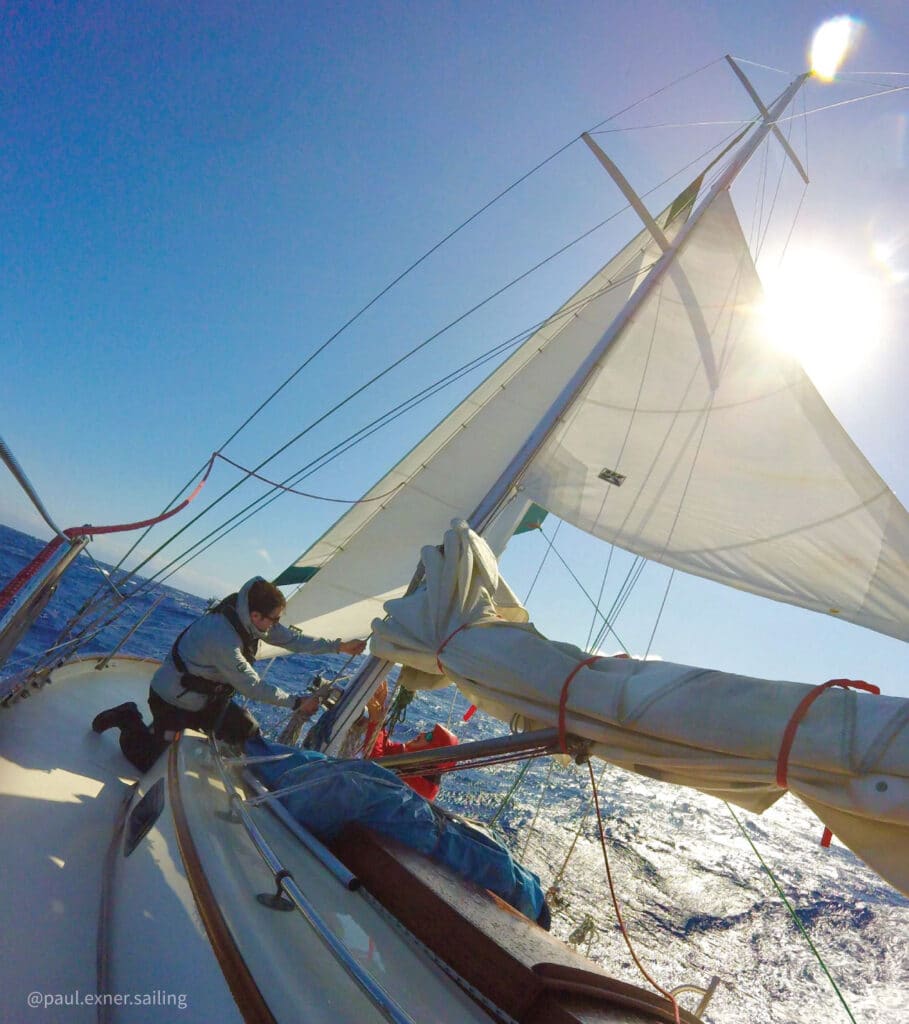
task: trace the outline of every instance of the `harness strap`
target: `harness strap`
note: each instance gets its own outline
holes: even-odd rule
[[[231,695],[235,688],[228,683],[211,679],[190,673],[186,664],[179,652],[179,643],[190,627],[188,625],[176,639],[171,650],[171,657],[177,669],[181,674],[181,682],[185,690],[201,694],[211,699],[216,699]],[[234,593],[223,599],[220,603],[210,610],[209,614],[221,614],[228,620],[240,639],[244,657],[252,666],[258,649],[258,640],[243,626],[236,608],[238,594]]]

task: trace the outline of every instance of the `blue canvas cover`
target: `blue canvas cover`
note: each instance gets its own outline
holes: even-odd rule
[[[449,818],[405,784],[394,773],[370,760],[336,760],[314,751],[296,749],[256,738],[246,743],[249,756],[284,753],[290,754],[286,759],[253,767],[257,774],[269,788],[282,788],[305,783],[305,787],[281,799],[293,817],[324,842],[332,842],[346,825],[355,822],[395,840],[453,869],[461,876],[493,892],[532,920],[545,919],[543,893],[537,876],[514,861],[507,849],[493,838],[465,822]]]

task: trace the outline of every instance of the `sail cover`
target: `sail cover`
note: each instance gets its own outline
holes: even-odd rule
[[[790,717],[812,687],[792,682],[767,681],[677,664],[605,657],[577,671],[567,690],[565,723],[568,733],[592,740],[592,753],[624,768],[660,780],[693,787],[756,812],[766,809],[785,792],[776,782],[778,754]],[[519,715],[529,729],[557,725],[564,684],[588,655],[574,645],[549,641],[527,622],[527,615],[501,576],[492,550],[462,522],[446,533],[443,548],[424,548],[425,585],[411,595],[386,603],[387,619],[373,622],[372,654],[404,665],[401,682],[410,689],[443,687],[453,680],[474,705],[506,722]],[[899,890],[909,895],[909,701],[831,688],[812,705],[799,727],[788,760],[788,786],[856,853]]]
[[[537,330],[532,336],[371,489],[309,549],[278,580],[309,579],[288,601],[287,619],[314,635],[351,637],[368,635],[370,622],[388,598],[403,593],[416,568],[421,545],[438,542],[453,517],[468,518],[493,485],[539,421],[661,253],[648,231],[641,232]],[[485,535],[499,554],[531,503],[522,496],[511,500]],[[686,219],[699,185],[699,180],[683,192],[656,220],[671,239]],[[393,495],[379,502],[370,499],[391,491]]]

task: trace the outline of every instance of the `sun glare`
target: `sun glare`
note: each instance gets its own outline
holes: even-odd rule
[[[880,342],[883,318],[883,295],[881,286],[873,277],[841,259],[819,249],[790,255],[781,274],[766,285],[763,316],[766,335],[773,346],[796,357],[812,378],[835,379],[867,358]]]
[[[823,81],[830,81],[834,78],[839,67],[844,60],[850,48],[854,45],[860,25],[858,21],[847,15],[841,15],[822,23],[813,36],[810,52],[810,66],[813,73]]]

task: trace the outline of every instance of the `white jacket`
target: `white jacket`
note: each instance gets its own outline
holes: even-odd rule
[[[242,640],[226,616],[219,613],[207,613],[191,625],[179,640],[179,654],[189,673],[217,682],[226,683],[248,698],[274,705],[292,707],[299,696],[264,682],[244,656]],[[295,628],[276,624],[267,633],[257,630],[250,619],[248,603],[248,590],[261,576],[247,581],[238,593],[237,610],[240,621],[253,637],[294,652],[315,655],[338,652],[340,642],[310,637]],[[151,680],[151,687],[160,698],[177,707],[190,711],[201,710],[208,701],[204,694],[185,689],[181,681],[182,676],[169,654]]]

